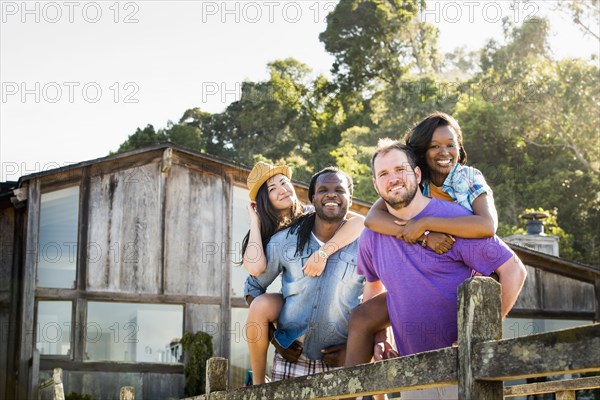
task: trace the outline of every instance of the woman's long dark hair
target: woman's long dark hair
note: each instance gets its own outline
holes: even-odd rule
[[[462,164],[466,164],[467,160],[467,154],[463,145],[463,137],[461,129],[457,121],[449,115],[441,112],[434,112],[426,117],[415,126],[405,136],[405,141],[417,157],[417,165],[421,170],[423,180],[430,180],[430,172],[425,159],[425,155],[430,146],[434,132],[439,127],[450,126],[456,135],[459,146],[459,156],[458,163]]]
[[[301,202],[297,199],[289,210],[289,214],[282,217],[278,210],[274,208],[269,198],[267,186],[267,181],[260,186],[256,199],[256,208],[260,221],[260,229],[263,249],[266,255],[266,247],[272,236],[280,230],[285,228],[302,215],[304,210]],[[249,240],[250,231],[249,230],[242,242],[242,258],[246,251]]]

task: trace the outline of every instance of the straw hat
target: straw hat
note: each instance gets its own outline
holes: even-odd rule
[[[255,201],[258,192],[263,183],[272,177],[278,174],[281,174],[285,176],[289,179],[291,179],[292,173],[292,169],[288,166],[283,165],[281,166],[275,166],[261,161],[254,166],[247,179],[247,185],[250,191],[249,194],[250,200]]]

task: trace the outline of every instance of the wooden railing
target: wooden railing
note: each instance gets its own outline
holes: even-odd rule
[[[363,365],[251,387],[227,390],[227,360],[222,358],[211,358],[207,364],[206,395],[190,398],[195,400],[206,399],[249,400],[268,399],[332,399],[437,387],[448,385],[458,385],[460,399],[495,400],[528,394],[555,392],[558,399],[574,399],[574,390],[600,387],[599,377],[580,380],[558,381],[503,388],[503,381],[525,378],[600,371],[600,323],[564,330],[511,339],[502,339],[502,327],[500,315],[500,285],[491,278],[476,277],[464,282],[459,289],[458,320],[458,347],[451,347]]]
[[[556,381],[544,382],[512,386],[504,388],[504,397],[508,398],[520,396],[533,395],[549,393],[556,393],[556,400],[575,400],[576,391],[589,389],[600,388],[600,376],[598,377],[593,377]]]

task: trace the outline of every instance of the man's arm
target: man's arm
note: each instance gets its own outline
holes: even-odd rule
[[[502,310],[502,318],[505,318],[515,303],[518,297],[527,276],[527,271],[519,258],[515,255],[499,267],[494,271],[498,274],[501,286]]]

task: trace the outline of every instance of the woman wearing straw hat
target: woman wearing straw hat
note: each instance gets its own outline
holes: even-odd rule
[[[286,165],[276,166],[263,162],[257,162],[247,179],[250,201],[248,208],[250,219],[250,229],[242,243],[243,265],[251,275],[257,276],[265,271],[267,264],[265,249],[271,237],[280,230],[285,228],[306,211],[312,211],[312,206],[303,206],[297,197],[291,181],[292,169]],[[250,306],[246,328],[246,335],[249,348],[254,385],[265,383],[266,367],[266,359],[269,342],[268,334],[265,329],[269,324],[276,321],[283,305],[282,294],[266,293],[256,298]],[[315,254],[309,258],[303,270],[307,276],[320,276],[324,269],[328,257],[339,249],[351,243],[359,237],[364,227],[364,217],[351,212],[350,217],[329,242],[323,244]],[[256,327],[264,327],[265,332],[257,331]]]

